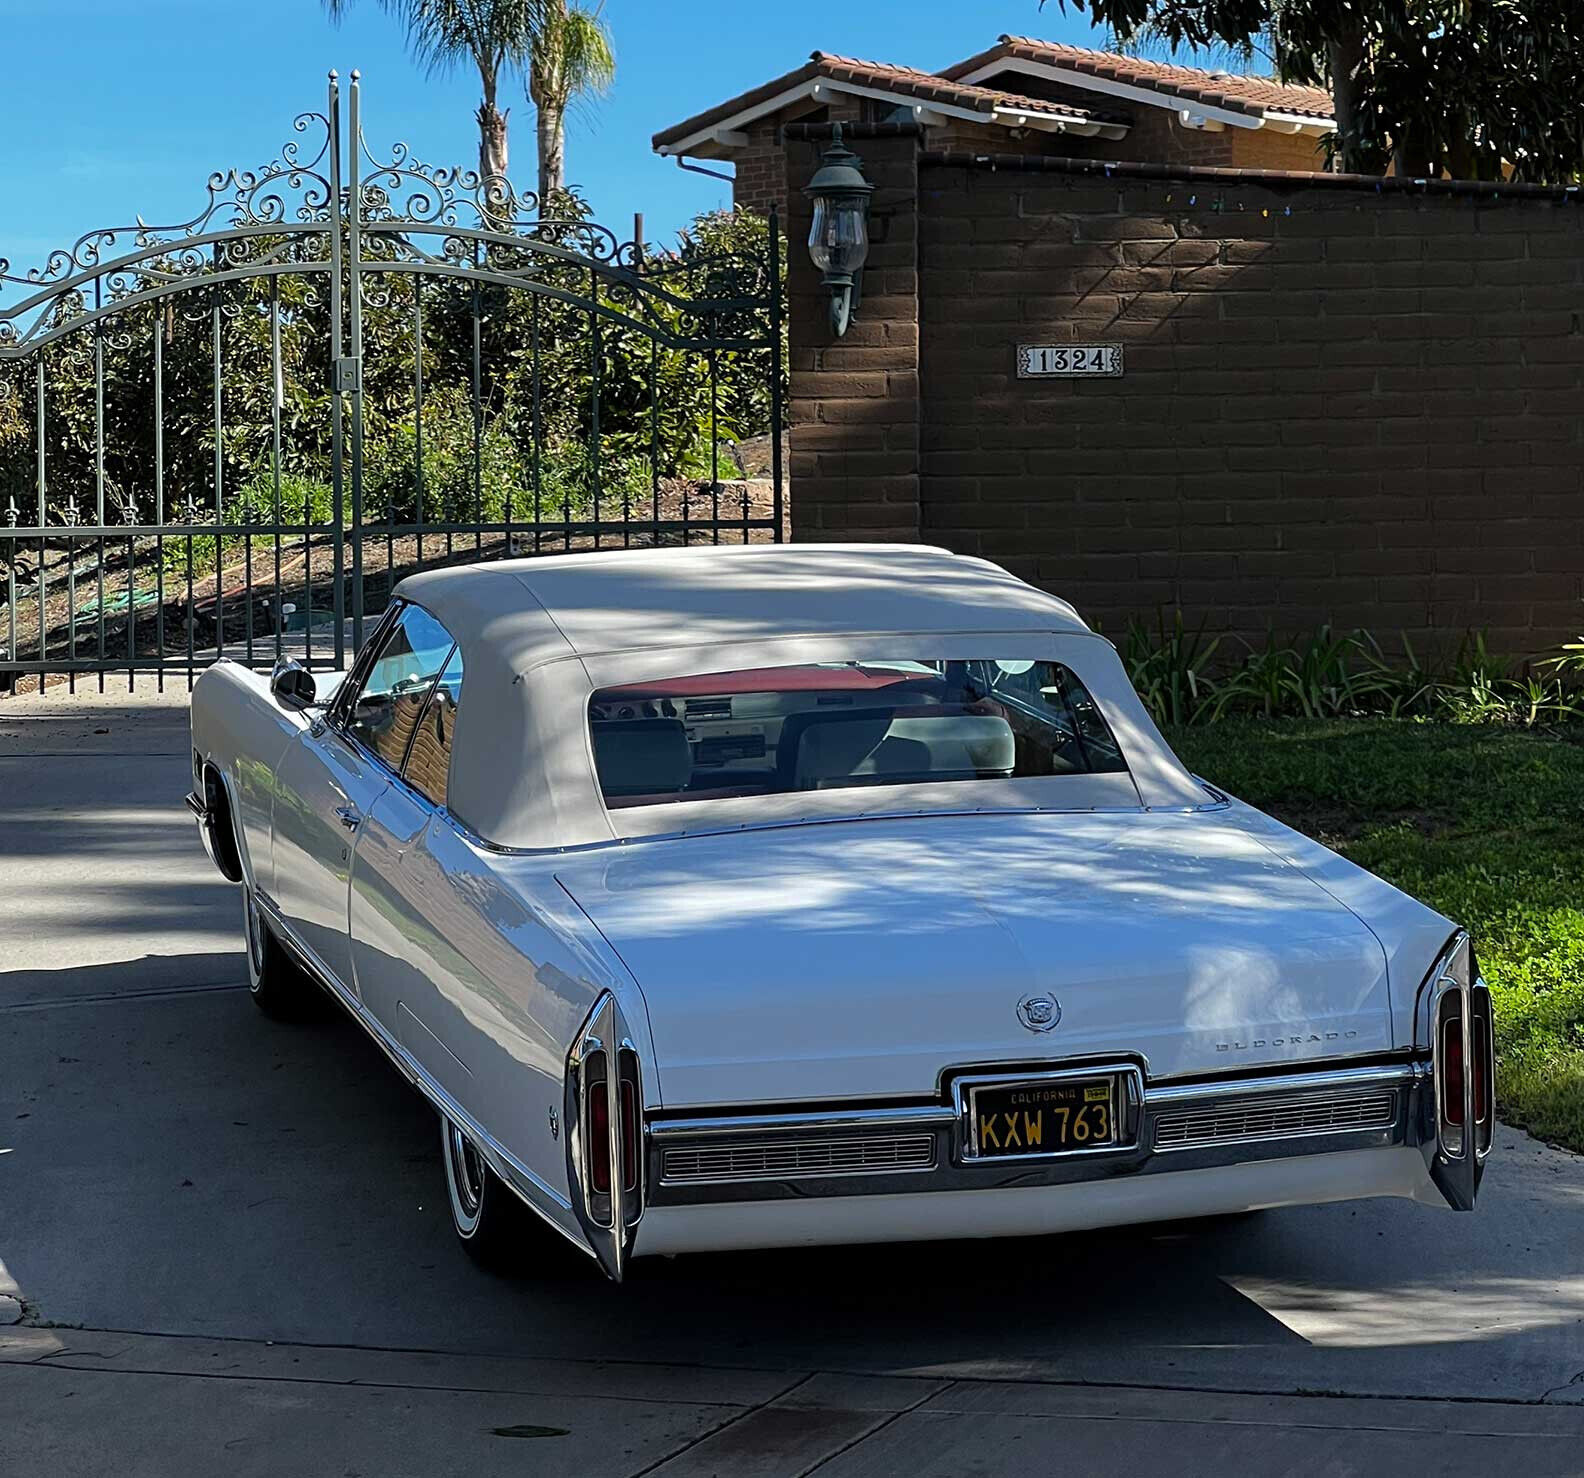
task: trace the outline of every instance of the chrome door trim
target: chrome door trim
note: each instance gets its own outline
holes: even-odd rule
[[[344,727],[343,719],[356,691],[361,688],[375,651],[408,602],[402,598],[392,598],[384,613],[372,632],[367,635],[361,648],[356,652],[344,678],[330,703],[323,712],[323,719],[327,727],[333,731],[341,731]]]
[[[508,1150],[475,1119],[350,992],[333,979],[324,963],[296,937],[270,898],[256,894],[261,907],[294,956],[372,1038],[402,1075],[440,1113],[464,1129],[494,1171],[526,1205],[583,1254],[593,1256],[592,1249],[558,1221],[539,1200],[569,1214],[574,1210],[571,1202]]]

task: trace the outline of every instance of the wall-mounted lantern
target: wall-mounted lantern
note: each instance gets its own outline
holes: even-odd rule
[[[848,327],[869,245],[867,219],[869,200],[875,187],[864,178],[860,159],[843,145],[840,123],[835,124],[831,145],[822,153],[820,166],[803,191],[813,204],[813,218],[809,238],[809,253],[824,285],[831,290],[831,323],[834,334],[840,338]]]

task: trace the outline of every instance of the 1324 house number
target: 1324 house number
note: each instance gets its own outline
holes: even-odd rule
[[[1122,344],[1022,345],[1018,347],[1018,376],[1022,378],[1090,376],[1119,377],[1123,372]]]

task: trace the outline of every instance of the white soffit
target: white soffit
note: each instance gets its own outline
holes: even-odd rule
[[[873,99],[909,109],[923,126],[938,126],[950,119],[1084,136],[1125,137],[1126,124],[1096,121],[1073,114],[1039,112],[999,103],[988,113],[936,100],[922,100],[902,92],[824,76],[812,78],[732,114],[657,150],[663,156],[713,157],[704,150],[740,147],[748,142],[744,127],[802,100],[818,100],[832,93]]]
[[[1080,71],[1016,56],[1005,56],[977,67],[956,80],[972,85],[981,85],[988,78],[1011,72],[1056,81],[1091,91],[1163,109],[1201,121],[1190,126],[1201,127],[1214,124],[1256,131],[1273,122],[1281,132],[1309,132],[1318,135],[1334,131],[1334,121],[1270,110],[1257,114],[1247,114]]]

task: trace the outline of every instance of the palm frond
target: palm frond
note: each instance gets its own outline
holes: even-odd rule
[[[604,94],[614,82],[616,63],[608,29],[597,11],[590,12],[574,6],[567,14],[563,35],[564,66],[572,95]]]
[[[1124,35],[1112,26],[1107,35],[1107,49],[1126,56],[1213,71],[1247,72],[1259,62],[1273,63],[1273,53],[1268,37],[1251,38],[1246,44],[1219,42],[1202,45],[1194,45],[1174,37],[1165,25],[1147,20]]]
[[[529,61],[532,94],[535,100],[562,111],[574,101],[604,94],[614,81],[616,63],[610,35],[601,13],[602,5],[590,11],[575,3],[560,8],[552,1],[534,38]]]
[[[460,62],[473,61],[482,72],[493,76],[509,66],[526,66],[535,37],[548,16],[547,0],[376,0],[380,7],[403,22],[411,55],[432,75],[448,71]],[[350,7],[353,0],[323,0],[330,17],[338,22]]]

